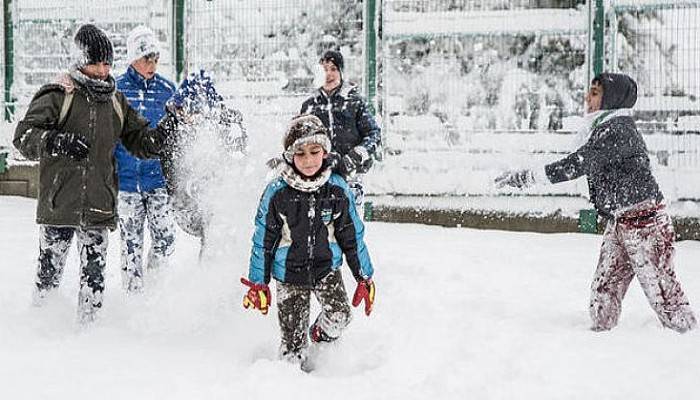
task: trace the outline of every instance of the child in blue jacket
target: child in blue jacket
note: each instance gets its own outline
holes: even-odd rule
[[[294,118],[285,136],[283,157],[286,163],[279,178],[268,185],[261,199],[256,217],[248,279],[240,279],[249,289],[242,302],[246,308],[252,306],[266,315],[272,299],[268,285],[272,277],[276,279],[278,313],[281,335],[280,358],[304,365],[307,357],[308,337],[313,343],[335,341],[352,319],[340,268],[344,254],[357,285],[353,300],[353,307],[365,300],[365,314],[370,315],[374,298],[373,268],[364,239],[364,226],[354,204],[354,197],[344,179],[339,175],[332,173],[328,155],[332,147],[327,130],[316,116],[307,115]],[[321,305],[321,311],[309,328],[310,298],[312,293]]]
[[[144,242],[144,226],[147,220],[151,238],[151,245],[146,265],[148,270],[156,270],[166,265],[169,257],[174,252],[175,226],[160,159],[142,159],[130,154],[122,144],[118,144],[115,150],[115,158],[117,162],[119,182],[119,195],[118,210],[121,241],[121,267],[123,287],[130,293],[139,292],[143,286],[143,266],[142,257]],[[160,53],[158,42],[154,33],[143,25],[132,30],[127,40],[127,53],[130,63],[126,72],[116,80],[117,88],[125,95],[131,106],[147,119],[153,128],[165,114],[165,105],[176,89],[174,84],[156,72]]]

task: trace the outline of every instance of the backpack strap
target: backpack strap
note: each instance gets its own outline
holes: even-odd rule
[[[60,112],[57,126],[62,126],[66,119],[74,98],[74,92],[66,92],[64,98]],[[121,105],[117,97],[115,92],[111,97],[113,108],[118,117],[120,124],[120,128],[123,128],[124,122],[124,113]]]
[[[72,91],[70,92],[65,92],[65,93],[62,105],[60,112],[57,126],[62,126],[64,123],[67,116],[73,100],[74,94]]]
[[[120,128],[123,129],[124,123],[124,112],[120,103],[116,95],[116,90],[115,92],[111,97],[113,107],[119,119],[120,123]]]

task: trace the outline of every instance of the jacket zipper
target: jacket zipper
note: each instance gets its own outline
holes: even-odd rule
[[[307,238],[308,253],[308,257],[306,269],[308,280],[310,287],[314,287],[314,282],[311,271],[312,271],[314,255],[314,248],[316,243],[315,236],[314,224],[315,216],[315,193],[309,193],[309,209],[307,215],[309,219],[309,234]]]
[[[326,94],[322,89],[321,91],[322,95],[326,98],[327,101],[326,108],[328,116],[329,126],[328,128],[331,140],[333,140],[335,135],[334,132],[334,122],[332,110],[332,101],[331,96]]]
[[[87,170],[90,160],[89,150],[87,155],[82,164],[82,182],[81,201],[82,207],[80,221],[80,226],[85,226],[86,224],[87,198]],[[94,132],[96,124],[96,111],[94,105],[90,100],[89,96],[85,96],[88,103],[89,113],[89,120],[88,131],[92,134],[90,135],[93,139],[97,137]]]

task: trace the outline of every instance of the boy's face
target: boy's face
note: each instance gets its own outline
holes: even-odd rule
[[[159,54],[153,54],[143,57],[139,58],[132,63],[132,67],[143,77],[148,80],[153,78],[156,72],[158,66],[159,58]]]
[[[89,64],[81,68],[81,70],[85,75],[92,79],[106,81],[110,73],[111,69],[111,64],[107,62],[99,62],[101,63]]]
[[[593,82],[588,92],[585,97],[586,107],[586,112],[589,113],[594,112],[600,110],[602,106],[603,88],[598,82]]]
[[[326,156],[326,153],[320,144],[312,143],[303,145],[294,153],[293,162],[297,170],[301,172],[306,177],[314,176],[321,168],[323,160]]]
[[[332,62],[326,61],[321,64],[323,68],[325,74],[324,87],[327,88],[334,88],[340,85],[340,72],[337,68]]]

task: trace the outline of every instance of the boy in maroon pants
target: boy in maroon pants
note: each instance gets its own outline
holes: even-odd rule
[[[673,270],[674,232],[671,220],[665,210],[664,198],[651,171],[645,143],[634,122],[631,109],[637,98],[637,86],[633,79],[623,74],[602,73],[594,78],[586,98],[588,130],[588,138],[580,148],[563,159],[547,165],[540,171],[524,170],[507,172],[496,178],[496,185],[523,188],[538,183],[555,183],[575,179],[583,175],[587,176],[591,200],[600,215],[607,220],[600,256],[591,289],[590,313],[593,321],[592,329],[597,331],[608,330],[616,326],[621,310],[621,303],[632,279],[636,275],[649,302],[664,327],[683,333],[696,327],[696,318]]]

